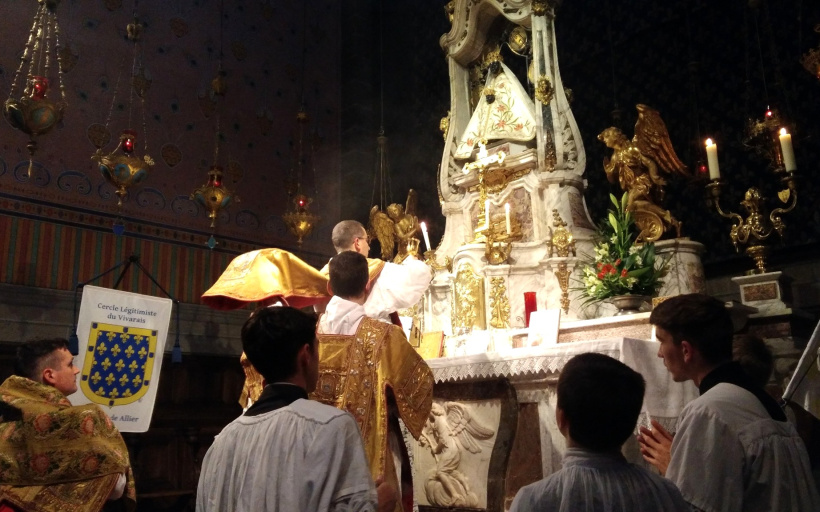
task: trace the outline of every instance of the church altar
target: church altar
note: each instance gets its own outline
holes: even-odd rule
[[[657,342],[627,337],[613,337],[603,339],[505,350],[427,360],[435,378],[434,406],[420,442],[410,440],[413,463],[415,501],[421,511],[453,510],[453,503],[470,503],[463,508],[499,511],[507,510],[518,489],[560,469],[562,456],[566,446],[555,420],[557,378],[563,367],[573,356],[587,352],[601,353],[620,360],[643,375],[647,385],[639,425],[647,425],[651,417],[674,431],[677,417],[683,406],[697,396],[697,388],[690,382],[674,383],[657,354]],[[624,455],[632,462],[644,464],[633,438],[624,445]],[[449,480],[458,483],[450,489],[463,489],[462,496],[457,498],[434,484]],[[441,449],[435,456],[430,449],[431,440],[437,440]],[[648,327],[644,318],[640,323]]]

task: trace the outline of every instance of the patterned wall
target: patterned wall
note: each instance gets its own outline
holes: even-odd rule
[[[216,280],[232,258],[230,254],[211,251],[205,248],[191,248],[154,239],[117,236],[110,232],[104,232],[16,216],[0,215],[0,254],[9,255],[0,261],[0,283],[73,291],[77,283],[87,281],[121,263],[133,255],[139,255],[139,261],[158,283],[173,297],[183,302],[199,303],[199,297]],[[131,265],[119,289],[156,296],[165,296],[145,273]],[[122,270],[116,270],[90,284],[112,288]]]
[[[70,212],[91,211],[114,220],[118,212],[112,186],[106,183],[89,158],[95,150],[87,133],[89,126],[111,119],[109,130],[115,140],[121,130],[130,127],[140,131],[139,152],[147,138],[148,152],[158,162],[144,183],[134,188],[121,213],[130,224],[167,226],[202,243],[210,234],[205,210],[187,198],[193,189],[206,181],[206,171],[213,162],[216,125],[219,118],[220,164],[235,163],[243,169],[242,177],[230,176],[227,182],[242,199],[219,216],[216,233],[222,244],[216,250],[239,250],[229,244],[295,246],[280,217],[289,205],[285,187],[292,167],[297,111],[302,101],[311,119],[309,139],[316,139],[315,180],[309,164],[302,182],[327,220],[306,242],[302,255],[321,262],[330,249],[328,223],[338,216],[339,151],[340,3],[332,0],[307,3],[296,0],[277,2],[265,1],[177,0],[165,2],[139,2],[124,0],[63,0],[57,9],[63,42],[77,61],[64,78],[69,106],[62,122],[51,134],[41,137],[33,179],[27,179],[27,136],[0,122],[0,195],[11,200],[36,200]],[[37,5],[32,0],[5,0],[1,2],[0,95],[6,100]],[[137,100],[130,102],[128,86],[135,46],[123,36],[135,7],[145,28],[138,55],[151,82],[143,110]],[[224,99],[216,101],[208,91],[221,59],[229,88]],[[143,118],[148,130],[143,134]]]

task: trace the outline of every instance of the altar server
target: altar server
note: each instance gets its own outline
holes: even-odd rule
[[[645,388],[644,378],[626,365],[608,356],[595,353],[577,355],[567,363],[561,372],[557,387],[556,422],[567,443],[562,469],[544,479],[524,487],[516,494],[510,512],[560,511],[565,512],[642,512],[673,511],[690,512],[679,491],[671,482],[634,464],[627,462],[621,452],[622,444],[633,434],[641,409]]]
[[[679,487],[685,499],[695,508],[709,512],[760,511],[820,511],[820,498],[813,481],[804,444],[774,399],[755,383],[732,358],[733,327],[730,315],[721,301],[702,294],[688,294],[673,297],[656,306],[650,317],[659,343],[658,354],[675,381],[693,380],[701,396],[685,406],[678,419],[677,433],[674,437],[655,421],[651,430],[642,428],[639,440],[644,458]]]

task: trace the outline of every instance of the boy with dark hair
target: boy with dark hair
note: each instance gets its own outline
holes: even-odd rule
[[[243,351],[268,384],[257,401],[241,416],[231,423],[219,434],[203,460],[197,493],[196,512],[247,511],[376,511],[377,491],[369,473],[358,428],[349,413],[308,399],[308,393],[316,388],[319,363],[315,335],[315,320],[313,316],[289,307],[258,308],[242,328]]]
[[[626,461],[620,450],[623,444],[633,434],[641,409],[646,383],[641,375],[624,364],[610,357],[595,352],[577,355],[567,363],[560,374],[557,389],[558,398],[556,416],[557,425],[567,441],[567,449],[561,470],[544,479],[524,487],[517,494],[509,512],[533,512],[542,510],[604,512],[627,511],[689,511],[688,507],[674,485],[667,480]]]
[[[651,430],[642,427],[639,441],[644,458],[678,486],[687,502],[697,509],[722,512],[790,510],[820,510],[820,498],[812,481],[808,458],[804,444],[774,399],[767,393],[732,360],[732,324],[730,315],[722,302],[703,294],[689,294],[673,297],[656,306],[650,317],[659,343],[658,354],[676,382],[692,380],[699,389],[700,397],[687,404],[681,412],[675,437],[653,420]]]
[[[418,440],[432,405],[433,377],[429,367],[407,341],[403,331],[399,326],[377,320],[367,315],[364,305],[367,298],[368,268],[365,256],[353,251],[342,251],[329,262],[330,288],[334,294],[319,322],[320,379],[314,397],[324,403],[342,408],[354,415],[361,429],[372,476],[400,493],[401,503],[396,506],[396,512],[412,509],[411,479],[408,455],[404,446],[398,420],[400,416],[412,436]],[[345,386],[337,386],[341,375],[345,375]]]

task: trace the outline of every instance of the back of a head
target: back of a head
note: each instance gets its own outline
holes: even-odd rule
[[[360,222],[353,220],[345,220],[336,224],[332,231],[331,237],[333,245],[337,253],[350,249],[354,243],[356,237],[360,237],[365,230],[364,226]]]
[[[748,375],[762,388],[766,386],[771,376],[773,369],[773,356],[771,351],[762,338],[751,335],[743,335],[734,340],[733,345],[733,360],[740,364],[744,371]]]
[[[26,341],[17,348],[15,364],[15,375],[27,378],[41,383],[42,373],[45,368],[50,365],[58,350],[63,349],[68,349],[68,343],[66,339],[62,338],[50,338],[46,339],[37,339]]]
[[[284,381],[293,376],[297,369],[297,355],[304,345],[308,344],[315,348],[315,335],[316,317],[294,308],[278,307],[263,307],[256,310],[242,327],[241,337],[244,351],[248,359],[268,383]]]
[[[353,298],[360,297],[365,291],[369,276],[367,259],[362,255],[354,251],[343,251],[332,258],[329,264],[329,277],[330,287],[334,295],[344,298]]]
[[[601,452],[618,450],[634,431],[642,406],[645,388],[645,381],[641,375],[623,363],[606,355],[594,353],[585,353],[574,357],[566,364],[560,374],[557,389],[557,405],[562,411],[569,424],[569,435],[578,444],[590,450]]]
[[[695,347],[709,364],[718,364],[732,360],[732,342],[734,330],[730,314],[723,302],[704,294],[686,294],[672,297],[655,306],[650,316],[650,323],[663,329],[672,335],[674,342],[678,344],[685,340]]]

